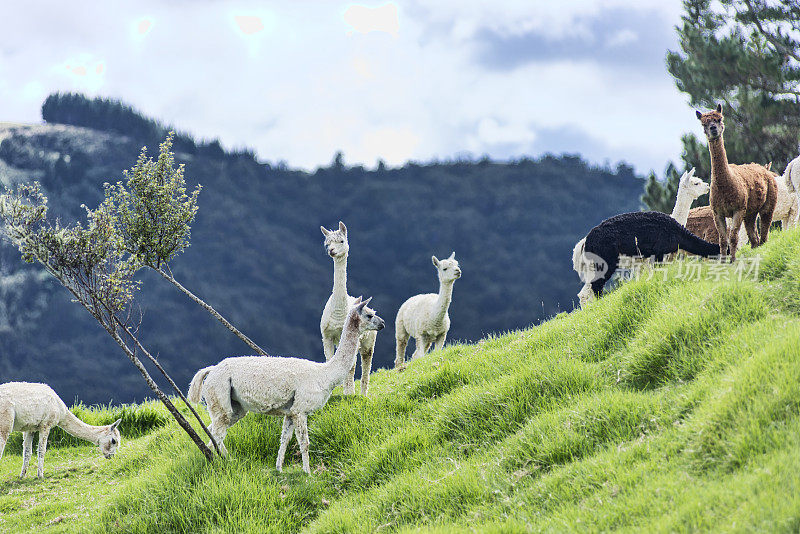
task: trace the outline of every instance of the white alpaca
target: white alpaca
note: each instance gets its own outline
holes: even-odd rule
[[[372,299],[362,301],[359,296],[348,311],[341,341],[333,357],[324,363],[297,358],[232,357],[222,360],[219,364],[201,369],[192,379],[187,397],[192,403],[205,399],[211,419],[211,431],[223,455],[228,455],[223,442],[229,428],[249,412],[284,416],[280,445],[275,468],[281,472],[287,446],[294,430],[301,452],[304,472],[310,473],[308,428],[307,423],[308,415],[326,404],[334,388],[340,384],[355,363],[359,337],[366,331],[376,331],[384,328],[384,321],[365,305]]]
[[[339,343],[348,309],[352,306],[355,299],[347,294],[347,264],[349,249],[346,226],[340,221],[338,230],[329,230],[321,226],[320,229],[325,238],[324,243],[327,254],[333,259],[334,267],[333,287],[332,292],[324,308],[320,323],[320,327],[325,357],[328,361],[334,354],[335,346]],[[368,331],[363,333],[359,340],[359,351],[361,355],[362,370],[361,383],[361,393],[366,396],[368,392],[369,380],[377,332],[373,331]],[[354,380],[356,365],[355,360],[353,365],[344,381],[343,388],[346,395],[355,394]]]
[[[796,226],[798,221],[798,198],[800,194],[794,189],[794,185],[791,181],[791,172],[789,172],[789,177],[785,173],[784,177],[775,176],[777,187],[777,200],[773,216],[773,221],[780,221],[782,229],[785,229]],[[796,173],[800,180],[800,168]],[[787,171],[791,171],[791,167],[787,167]]]
[[[694,176],[695,168],[692,168],[689,172],[684,172],[679,181],[679,186],[677,192],[675,205],[671,216],[682,225],[686,225],[690,209],[693,202],[699,197],[710,192],[710,188],[709,184],[699,178]]]
[[[396,319],[396,352],[395,369],[402,369],[405,365],[405,352],[409,337],[413,337],[415,341],[415,349],[411,359],[422,356],[428,351],[431,345],[435,343],[435,350],[440,350],[443,346],[450,327],[450,321],[448,310],[451,302],[454,283],[462,274],[454,252],[447,259],[439,260],[432,255],[432,263],[436,267],[440,285],[438,294],[422,294],[414,296],[405,301],[398,311]]]
[[[695,175],[695,167],[689,171],[684,172],[680,178],[674,207],[671,216],[682,225],[686,225],[692,203],[701,196],[710,192],[710,185]],[[584,284],[578,295],[581,308],[595,297],[590,284],[594,278],[596,265],[584,256],[585,236],[573,247],[573,268],[579,275]]]
[[[20,477],[24,477],[32,454],[34,432],[39,432],[39,440],[37,452],[38,465],[37,474],[39,478],[43,478],[43,467],[47,441],[49,433],[53,427],[58,426],[71,435],[96,444],[106,458],[111,458],[115,453],[120,443],[121,438],[117,427],[121,420],[105,426],[94,426],[86,424],[72,414],[62,400],[48,385],[39,383],[11,382],[0,385],[0,459],[10,434],[14,431],[23,431],[23,463]]]
[[[784,185],[789,193],[795,193],[795,203],[794,218],[789,217],[789,226],[797,226],[800,222],[800,155],[788,164],[782,177],[782,179],[778,179],[779,188]],[[779,203],[780,201],[780,188],[779,190]]]

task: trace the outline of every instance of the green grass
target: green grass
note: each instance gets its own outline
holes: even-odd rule
[[[475,344],[457,344],[413,362],[406,371],[374,373],[370,398],[336,396],[310,420],[312,476],[302,474],[295,444],[290,447],[284,474],[274,470],[281,421],[277,418],[250,414],[231,429],[226,440],[231,457],[208,464],[159,405],[76,410],[83,419],[100,424],[123,415],[124,443],[117,457],[106,462],[93,447],[66,440],[48,452],[45,481],[16,478],[20,463],[18,443],[0,461],[0,531],[17,532],[47,526],[51,532],[491,532],[634,531],[645,532],[744,531],[795,532],[800,528],[800,361],[800,231],[774,232],[765,247],[739,255],[743,260],[761,255],[758,279],[737,280],[736,265],[722,268],[720,280],[686,280],[674,276],[686,266],[671,266],[666,281],[659,272],[652,279],[627,282],[583,310],[557,316],[535,328],[488,338]]]

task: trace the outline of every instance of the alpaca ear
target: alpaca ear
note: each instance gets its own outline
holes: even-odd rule
[[[692,168],[689,172],[689,177],[694,177],[696,169],[697,168],[693,167]]]
[[[721,104],[718,103],[717,108],[716,106],[716,111],[721,113],[722,112],[722,108]]]
[[[364,306],[365,306],[369,304],[373,297],[369,297],[361,304]]]
[[[362,302],[362,296],[358,296],[353,303],[354,305],[358,305],[359,304]]]
[[[339,229],[346,237],[347,233],[347,229],[345,225],[342,221],[339,221]]]
[[[439,267],[439,260],[435,257],[437,256],[432,256],[432,261],[433,265],[437,268]]]
[[[696,110],[696,115],[698,119],[702,119],[702,113],[698,110]]]
[[[455,258],[455,252],[453,251],[449,257],[450,258],[447,258],[451,260]]]
[[[330,233],[331,232],[324,227],[325,226],[320,226],[320,229],[323,235],[323,236],[328,237],[328,236]]]
[[[111,425],[110,426],[109,430],[113,432],[118,426],[121,423],[122,419],[120,418]]]

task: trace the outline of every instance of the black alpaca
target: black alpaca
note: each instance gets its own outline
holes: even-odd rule
[[[587,235],[584,246],[584,253],[594,254],[605,262],[607,269],[601,277],[591,283],[592,292],[599,297],[602,293],[604,285],[613,275],[618,265],[620,255],[639,257],[654,257],[656,261],[662,261],[665,255],[676,252],[680,249],[689,253],[705,257],[719,255],[720,251],[719,245],[708,242],[692,234],[668,214],[657,212],[632,212],[618,215],[605,220],[591,230]]]

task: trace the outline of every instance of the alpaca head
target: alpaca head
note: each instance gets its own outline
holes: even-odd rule
[[[99,439],[98,445],[103,455],[108,459],[112,458],[116,452],[121,442],[121,436],[119,431],[117,428],[121,421],[121,419],[119,419],[107,427]]]
[[[679,181],[679,191],[678,196],[684,194],[689,196],[693,200],[705,194],[709,193],[710,189],[709,184],[699,178],[694,176],[695,168],[692,168],[689,172],[684,172]]]
[[[696,111],[697,118],[700,120],[703,126],[705,134],[709,140],[716,140],[722,136],[724,129],[724,118],[722,114],[722,107],[720,103],[715,110],[704,113]]]
[[[437,271],[440,282],[445,283],[452,283],[461,276],[461,270],[458,262],[455,258],[455,254],[454,252],[446,259],[440,260],[433,256],[432,257],[432,263],[437,269]]]
[[[385,324],[384,320],[377,315],[374,310],[367,306],[372,297],[362,301],[362,297],[358,297],[354,302],[350,311],[350,322],[358,321],[359,334],[369,330],[380,330],[384,328]]]
[[[349,247],[347,236],[347,229],[343,222],[340,221],[338,230],[329,230],[322,226],[320,227],[321,231],[325,238],[324,243],[325,250],[329,256],[335,260],[344,258],[348,255]]]

